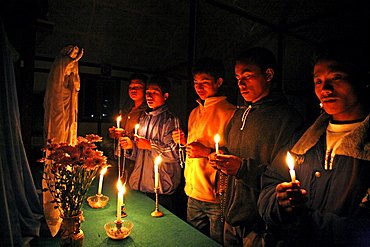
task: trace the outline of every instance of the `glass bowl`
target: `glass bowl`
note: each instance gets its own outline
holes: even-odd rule
[[[133,223],[132,223],[128,221],[122,221],[122,222],[117,224],[116,221],[114,222],[109,222],[104,225],[104,227],[108,236],[109,237],[113,239],[123,239],[129,236],[133,227]]]
[[[109,199],[110,198],[101,194],[96,194],[95,196],[91,196],[87,198],[88,203],[91,208],[103,208],[108,203]]]

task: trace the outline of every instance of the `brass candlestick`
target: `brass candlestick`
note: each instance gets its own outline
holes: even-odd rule
[[[128,214],[124,211],[127,209],[124,208],[125,204],[122,204],[121,209],[121,217],[127,217]]]
[[[159,187],[156,187],[154,188],[156,201],[155,205],[155,209],[151,214],[152,217],[160,217],[164,215],[164,213],[159,210],[158,199],[158,195]]]

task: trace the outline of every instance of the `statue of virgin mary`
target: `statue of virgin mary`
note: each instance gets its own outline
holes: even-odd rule
[[[55,59],[50,71],[47,81],[44,103],[44,136],[46,139],[53,139],[53,143],[67,143],[74,145],[77,138],[77,124],[78,102],[78,94],[80,87],[80,80],[78,68],[78,60],[83,56],[84,50],[73,45],[69,45],[62,49]],[[44,215],[52,236],[54,236],[58,233],[62,221],[59,210],[54,208],[55,204],[51,202],[53,199],[49,191],[43,192],[43,203]],[[43,172],[47,173],[51,173],[46,167]],[[43,188],[47,188],[46,183],[43,179]]]

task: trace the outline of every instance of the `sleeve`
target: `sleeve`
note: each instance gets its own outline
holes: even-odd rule
[[[156,157],[160,154],[162,158],[162,162],[169,163],[179,162],[179,158],[178,145],[173,141],[172,137],[172,133],[175,129],[176,122],[179,122],[179,119],[175,116],[173,115],[166,119],[165,118],[163,123],[158,130],[158,132],[162,134],[160,134],[159,138],[157,138],[149,139],[150,142],[152,147],[152,157]]]

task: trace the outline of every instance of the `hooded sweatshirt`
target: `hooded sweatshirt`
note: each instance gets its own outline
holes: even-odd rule
[[[229,175],[226,193],[224,213],[225,219],[227,223],[233,226],[242,226],[252,231],[260,232],[264,230],[265,225],[257,210],[257,202],[260,191],[260,178],[267,164],[271,163],[274,158],[282,147],[289,142],[295,132],[299,129],[302,124],[302,119],[299,114],[293,107],[288,104],[287,100],[282,93],[273,91],[269,95],[254,103],[245,102],[245,106],[239,109],[231,120],[226,132],[228,152],[243,159],[242,164],[235,176]]]

